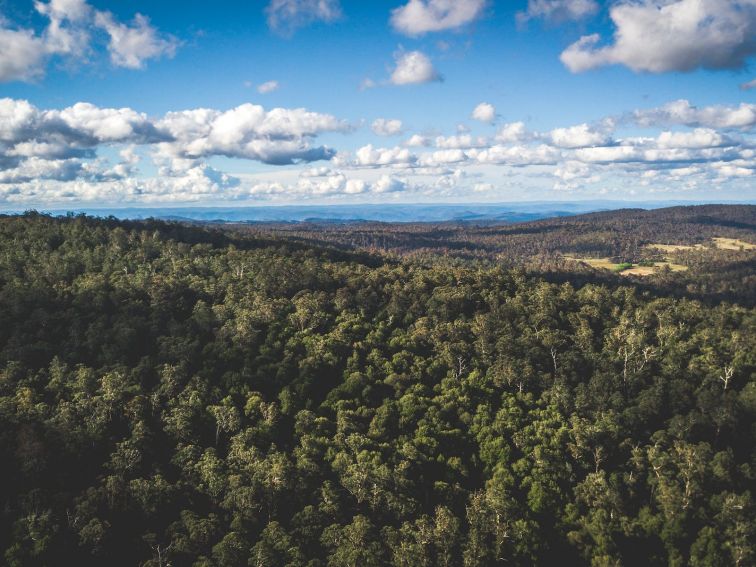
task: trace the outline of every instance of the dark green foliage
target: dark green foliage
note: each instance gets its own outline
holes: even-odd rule
[[[687,565],[752,565],[754,561],[754,438],[756,411],[755,311],[747,305],[698,301],[627,283],[551,283],[518,269],[398,261],[319,248],[273,236],[255,237],[166,223],[126,223],[77,217],[58,219],[30,214],[0,219],[0,560],[6,565],[298,566]]]
[[[621,272],[629,269],[633,267],[633,264],[628,262],[623,262],[612,268],[617,272]]]

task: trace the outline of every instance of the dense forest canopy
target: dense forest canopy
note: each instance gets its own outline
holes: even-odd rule
[[[401,226],[291,227],[215,227],[27,214],[0,218],[0,547],[7,565],[294,566],[308,567],[558,565],[745,566],[754,564],[754,434],[756,430],[756,313],[753,306],[753,255],[746,250],[688,250],[691,269],[642,280],[552,261],[557,252],[581,242],[606,246],[597,255],[636,255],[648,241],[690,245],[719,235],[756,243],[754,208],[722,207],[716,210],[652,212],[613,213],[508,226],[454,227],[441,236],[438,227]],[[395,238],[394,244],[369,252],[380,239]],[[465,254],[446,254],[466,237]],[[416,237],[434,246],[404,246]]]

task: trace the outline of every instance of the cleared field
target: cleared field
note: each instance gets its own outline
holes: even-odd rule
[[[654,263],[654,266],[639,266],[635,265],[618,273],[622,275],[648,276],[660,271],[664,266],[668,266],[673,271],[684,271],[688,269],[687,266],[666,261],[659,261]],[[615,271],[620,264],[611,262],[609,258],[585,258],[570,256],[564,256],[572,260],[585,263],[595,268],[604,269]]]
[[[714,237],[713,240],[717,248],[721,249],[732,250],[749,250],[756,249],[756,245],[737,239],[728,238],[720,237]]]
[[[737,239],[721,237],[713,237],[712,242],[717,249],[728,250],[749,250],[756,249],[756,245]],[[670,253],[683,250],[704,249],[707,247],[703,244],[687,245],[679,245],[655,243],[645,245],[645,248],[651,248]]]
[[[666,252],[674,252],[683,250],[700,249],[706,248],[704,245],[698,244],[692,246],[690,245],[673,245],[667,244],[653,243],[645,245],[645,248],[651,248],[660,250]]]
[[[652,267],[642,266],[637,266],[620,272],[621,275],[630,275],[645,276],[653,274],[657,270],[656,266]]]
[[[655,262],[654,269],[658,270],[664,267],[664,266],[668,266],[672,271],[684,271],[688,269],[688,267],[684,265],[673,263],[667,260],[663,261]]]
[[[632,265],[625,270],[620,270],[620,264],[612,262],[608,257],[596,258],[578,257],[570,255],[564,255],[570,259],[587,264],[594,268],[614,271],[622,275],[645,276],[651,275],[661,270],[666,266],[673,271],[687,271],[687,266],[670,261],[671,256],[655,262],[653,266],[644,266]],[[756,250],[756,245],[738,239],[722,237],[713,237],[709,245],[700,244],[688,245],[653,243],[647,244],[643,247],[661,252],[667,255],[671,255],[678,251],[711,249],[728,250]]]
[[[611,262],[608,258],[587,258],[571,257],[573,260],[585,263],[593,267],[612,270],[616,268],[619,264]]]

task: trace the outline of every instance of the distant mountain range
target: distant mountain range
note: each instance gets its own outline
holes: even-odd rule
[[[466,204],[367,204],[345,205],[308,205],[224,207],[105,208],[39,209],[55,215],[64,215],[70,212],[102,217],[112,216],[121,219],[137,219],[156,218],[160,219],[201,222],[333,222],[337,223],[367,221],[392,222],[441,222],[446,221],[469,222],[521,222],[600,211],[631,208],[636,209],[653,209],[678,205],[693,205],[702,203],[687,201],[654,201],[650,202],[604,201],[548,202],[532,202],[491,204],[474,203]],[[19,210],[7,213],[23,212]]]

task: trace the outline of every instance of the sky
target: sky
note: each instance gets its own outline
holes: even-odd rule
[[[619,200],[756,201],[756,0],[271,0],[166,2],[86,0],[0,0],[0,205],[1,209],[118,206],[409,203]]]

